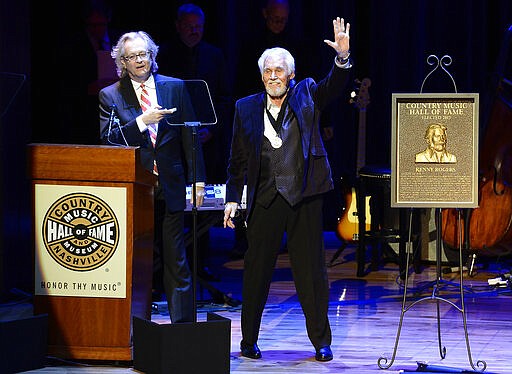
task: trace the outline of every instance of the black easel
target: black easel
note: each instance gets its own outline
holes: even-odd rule
[[[460,284],[456,284],[442,279],[441,258],[442,234],[442,213],[441,208],[435,206],[436,232],[436,280],[429,283],[426,288],[432,287],[432,292],[430,296],[421,298],[406,305],[408,280],[409,256],[411,244],[412,208],[410,212],[409,223],[409,233],[405,272],[404,289],[402,301],[400,318],[392,356],[389,360],[385,355],[380,357],[377,362],[380,369],[388,369],[393,363],[395,359],[399,341],[404,316],[407,311],[420,302],[433,300],[436,302],[437,320],[437,328],[440,358],[444,359],[446,356],[446,349],[442,344],[441,339],[440,316],[440,302],[445,302],[457,309],[462,315],[464,332],[469,362],[473,369],[483,372],[487,366],[486,362],[482,360],[478,360],[475,365],[472,358],[467,329],[465,309],[463,279],[462,252],[462,244],[461,209],[458,210],[459,232],[458,230],[459,241],[459,264]],[[431,65],[437,64],[426,76],[421,87],[420,94],[422,94],[425,82],[436,69],[440,67],[450,78],[454,87],[455,93],[457,93],[455,82],[451,74],[447,71],[445,67],[450,65],[452,60],[450,56],[446,55],[439,59],[436,55],[431,55],[427,58],[427,62]],[[460,294],[460,306],[453,302],[439,295],[439,291],[445,285],[458,286]]]

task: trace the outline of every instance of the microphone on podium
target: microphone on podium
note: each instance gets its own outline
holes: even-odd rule
[[[112,103],[112,105],[110,107],[111,110],[109,118],[109,127],[110,127],[114,119],[116,108],[117,110],[117,105],[116,107],[115,103]]]
[[[108,133],[107,138],[109,143],[113,145],[125,146],[129,146],[129,145],[125,137],[121,127],[118,119],[115,114],[117,109],[116,103],[112,103],[110,107],[110,112],[108,124]],[[123,139],[125,144],[118,144],[110,140],[111,133],[112,129],[113,123],[117,124],[120,133]]]

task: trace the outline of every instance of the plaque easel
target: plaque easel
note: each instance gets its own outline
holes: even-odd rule
[[[389,369],[395,361],[403,320],[406,312],[418,304],[425,301],[436,301],[437,331],[440,356],[443,360],[446,356],[446,349],[441,342],[440,313],[440,303],[444,302],[450,305],[462,314],[464,334],[469,362],[473,369],[483,372],[487,366],[485,361],[479,360],[474,364],[471,353],[467,328],[464,297],[462,251],[462,241],[461,210],[458,209],[459,264],[460,284],[442,279],[441,262],[442,232],[442,213],[441,208],[474,208],[478,203],[478,197],[476,191],[477,170],[475,157],[472,165],[468,167],[467,179],[471,185],[467,192],[467,199],[451,201],[445,197],[443,201],[431,201],[427,198],[422,200],[421,193],[415,194],[414,187],[409,190],[410,198],[402,199],[401,192],[402,176],[398,177],[397,173],[405,174],[404,181],[409,174],[414,182],[414,173],[406,169],[404,160],[410,160],[410,151],[406,150],[402,152],[400,147],[407,144],[399,139],[399,133],[393,125],[393,150],[392,200],[391,205],[395,207],[410,207],[409,226],[409,235],[407,244],[404,286],[400,317],[392,357],[381,356],[377,362],[380,369]],[[407,304],[407,295],[409,260],[412,245],[411,236],[412,214],[414,207],[426,207],[435,208],[436,230],[436,279],[428,283],[427,288],[432,288],[432,293],[428,296],[418,299]],[[407,99],[403,97],[403,103],[410,108],[418,107],[417,119],[413,117],[414,110],[410,111],[410,118],[405,115],[399,120],[401,114],[396,105],[400,100],[393,95],[393,119],[398,125],[402,119],[404,123],[421,118],[425,123],[427,118],[438,120],[448,120],[456,116],[443,116],[441,112],[437,112],[437,106],[423,102],[420,98],[423,94],[423,88],[426,81],[436,69],[441,68],[450,78],[454,87],[455,95],[457,95],[457,88],[453,78],[446,68],[453,61],[447,54],[440,59],[434,55],[430,55],[427,59],[427,64],[436,66],[424,78],[419,95],[414,96],[418,105],[414,105],[414,100],[405,103]],[[415,163],[409,161],[410,167],[418,174],[424,172],[430,176],[442,178],[442,173],[433,173],[442,169],[446,169],[456,173],[459,168],[464,170],[463,161],[458,162],[453,160],[447,161],[418,161],[417,157]],[[439,291],[445,286],[457,286],[460,293],[460,305],[441,296]],[[475,123],[475,111],[478,101],[478,95],[472,94],[473,98],[463,95],[464,99],[473,100],[473,136],[470,142],[473,146],[468,153],[476,154],[477,144],[477,133]],[[440,100],[439,108],[449,107],[454,105],[442,105],[442,94],[427,95],[433,102]],[[411,182],[413,186],[421,186],[421,180],[415,184]],[[465,111],[457,112],[463,117]]]

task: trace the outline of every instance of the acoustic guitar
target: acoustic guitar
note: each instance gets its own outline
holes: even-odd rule
[[[361,168],[365,165],[366,149],[366,109],[370,101],[369,93],[369,89],[371,82],[369,78],[365,78],[361,81],[356,79],[356,84],[359,88],[352,92],[350,102],[359,110],[358,129],[358,138],[356,160],[356,174],[358,175]],[[346,242],[354,242],[358,240],[359,234],[359,223],[357,211],[357,203],[356,194],[357,192],[355,187],[345,186],[345,205],[341,216],[338,221],[336,233],[338,237]],[[367,231],[370,230],[371,221],[370,208],[369,204],[370,196],[366,196],[365,207],[366,217],[365,222]]]

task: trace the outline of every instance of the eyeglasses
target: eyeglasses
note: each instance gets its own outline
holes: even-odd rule
[[[151,52],[149,51],[142,51],[144,52],[140,52],[137,54],[133,54],[128,56],[124,56],[122,57],[124,61],[131,62],[135,61],[138,57],[139,58],[142,60],[147,60],[150,58]]]

